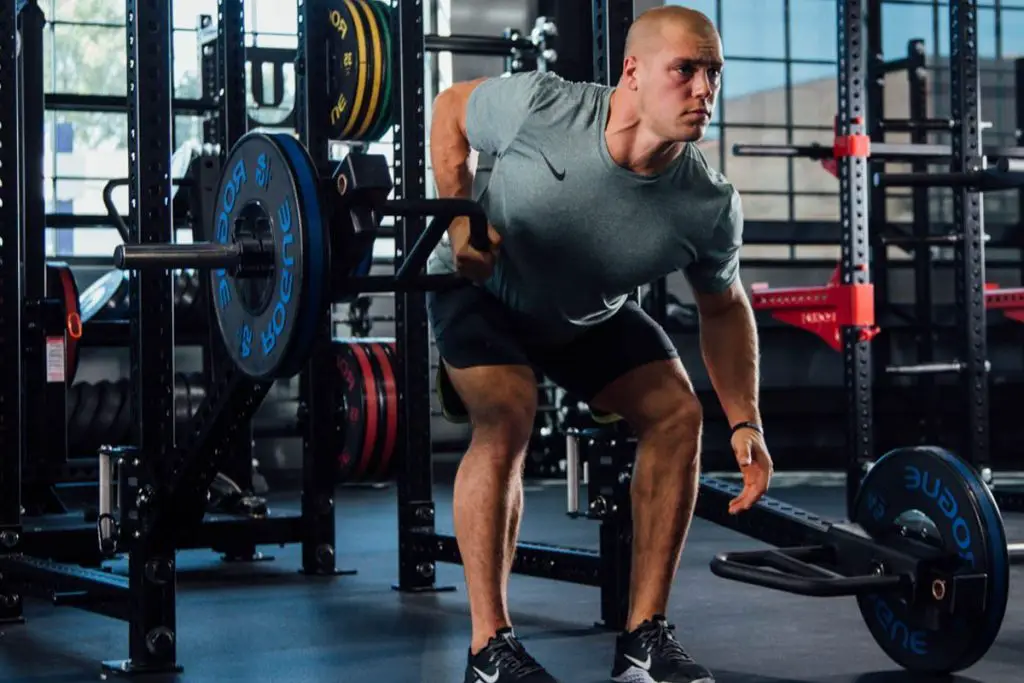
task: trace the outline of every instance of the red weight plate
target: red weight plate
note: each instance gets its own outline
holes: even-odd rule
[[[82,335],[82,323],[79,305],[79,291],[71,269],[67,264],[56,262],[46,262],[49,277],[47,296],[61,298],[65,305],[65,326],[67,334],[65,336],[65,383],[70,386],[73,382],[79,365],[78,343]]]
[[[397,438],[399,412],[398,403],[398,392],[393,363],[394,341],[383,343],[376,343],[371,348],[382,378],[383,399],[383,423],[384,433],[383,446],[376,473],[377,480],[382,481],[390,480],[392,476],[392,459],[395,449]]]
[[[348,483],[353,481],[362,455],[362,445],[364,441],[367,409],[367,402],[363,384],[362,371],[355,357],[352,344],[345,342],[337,343],[336,365],[341,377],[340,395],[335,418],[347,422],[344,440],[336,446],[340,451],[337,457],[339,472],[339,483]]]
[[[377,383],[374,376],[370,358],[364,346],[359,342],[353,342],[350,347],[353,355],[357,362],[360,370],[365,401],[365,429],[359,464],[354,475],[354,481],[364,481],[372,466],[374,445],[377,440],[380,427],[379,422],[379,408],[377,398]]]

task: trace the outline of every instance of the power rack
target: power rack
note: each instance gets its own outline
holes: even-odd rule
[[[254,548],[256,544],[302,541],[303,572],[311,574],[335,574],[333,488],[327,450],[310,447],[329,426],[321,406],[311,407],[305,459],[302,515],[254,521],[226,519],[203,522],[210,483],[240,445],[248,442],[252,416],[272,384],[249,380],[222,358],[221,341],[214,335],[207,398],[186,428],[175,434],[173,277],[166,270],[130,275],[129,305],[132,402],[135,426],[129,443],[100,450],[101,515],[96,532],[28,531],[21,528],[19,474],[24,434],[18,398],[23,381],[21,363],[5,363],[4,401],[0,401],[0,427],[5,444],[17,444],[17,458],[4,453],[0,497],[0,620],[21,620],[21,595],[29,595],[126,621],[129,626],[128,659],[103,663],[107,671],[122,674],[177,671],[176,550],[188,547]],[[129,140],[130,240],[142,243],[173,243],[171,196],[172,108],[172,5],[161,0],[126,0],[126,37]],[[204,63],[204,73],[217,83],[221,95],[205,128],[221,155],[246,131],[243,0],[221,0],[214,63]],[[4,264],[17,264],[23,233],[18,214],[21,174],[6,171],[17,167],[19,130],[5,121],[0,131],[2,222]],[[20,280],[9,265],[2,273],[1,351],[11,344],[9,357],[17,358],[22,317]],[[304,99],[304,80],[296,99],[296,115],[311,151],[326,148],[315,113],[328,110]],[[298,48],[299,72],[321,83],[325,56],[318,53],[325,41],[300,30]],[[81,560],[89,536],[99,558],[127,554],[127,576],[58,563]],[[16,86],[22,76],[6,64],[15,51],[3,49],[0,64],[0,104],[12,103],[2,111],[14,111]],[[1,39],[14,41],[14,0],[5,0],[0,6]],[[315,27],[319,1],[300,4],[299,27]],[[73,552],[65,547],[71,539],[77,544]],[[116,504],[108,495],[117,489]]]
[[[880,104],[870,104],[881,97],[881,80],[887,67],[877,56],[866,63],[841,60],[840,91],[848,93],[841,101],[832,147],[736,145],[735,155],[807,157],[836,163],[840,184],[842,259],[830,283],[823,287],[775,289],[759,288],[753,295],[754,308],[773,312],[775,317],[818,334],[844,354],[845,380],[849,406],[847,477],[848,503],[853,504],[863,474],[875,459],[872,391],[874,377],[932,378],[945,374],[958,375],[965,427],[949,447],[980,469],[991,483],[987,345],[985,307],[1000,308],[1015,319],[1020,316],[1024,290],[986,287],[981,192],[1019,188],[1022,174],[1014,171],[1015,160],[1024,158],[1024,148],[982,148],[981,137],[976,22],[977,2],[961,0],[949,4],[950,46],[950,118],[925,119],[922,85],[917,67],[923,64],[923,45],[912,41],[904,66],[913,72],[910,82],[914,117],[908,120],[884,119]],[[873,368],[869,342],[877,332],[874,308],[880,303],[873,290],[871,274],[885,273],[885,245],[897,244],[914,251],[918,325],[925,325],[917,363]],[[932,261],[926,251],[936,244],[954,248],[956,329],[960,338],[955,360],[936,360],[930,332],[935,329],[931,293]],[[885,229],[884,197],[886,187],[914,187],[915,217],[913,235],[890,235],[869,228]],[[936,234],[927,221],[927,199],[922,190],[929,187],[953,188],[953,233]],[[885,131],[911,131],[919,141],[927,131],[949,130],[953,144],[896,144],[880,141]],[[881,0],[863,0],[863,33],[869,46],[881,46]],[[883,172],[886,162],[913,162],[915,172],[899,174]],[[926,163],[949,163],[949,173],[926,173]],[[875,264],[870,262],[870,245],[874,245]],[[869,75],[860,79],[850,69]],[[871,174],[863,164],[873,164]]]

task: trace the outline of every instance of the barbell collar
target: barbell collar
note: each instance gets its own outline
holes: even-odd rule
[[[221,268],[234,271],[239,268],[242,260],[242,247],[238,244],[196,243],[187,245],[171,244],[151,244],[117,245],[114,254],[114,267],[121,270],[172,269],[217,269]]]

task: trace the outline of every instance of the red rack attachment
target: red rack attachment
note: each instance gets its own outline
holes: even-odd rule
[[[1024,322],[1024,288],[1003,289],[993,283],[986,283],[985,290],[985,299],[986,309],[1001,310],[1006,317],[1019,322]]]
[[[860,327],[860,341],[868,341],[878,334],[879,328],[875,325],[873,284],[839,285],[840,272],[838,265],[825,287],[805,287],[770,289],[766,283],[753,283],[751,301],[754,309],[772,311],[773,318],[817,335],[836,351],[842,351],[842,340],[841,331],[843,327]]]

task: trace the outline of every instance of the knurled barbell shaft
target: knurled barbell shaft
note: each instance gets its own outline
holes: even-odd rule
[[[141,244],[117,246],[114,253],[114,267],[123,270],[164,269],[216,269],[220,268],[235,270],[241,263],[242,246],[238,244],[196,243],[187,245],[171,244]]]

